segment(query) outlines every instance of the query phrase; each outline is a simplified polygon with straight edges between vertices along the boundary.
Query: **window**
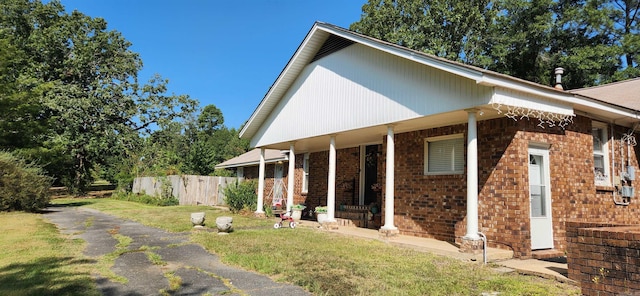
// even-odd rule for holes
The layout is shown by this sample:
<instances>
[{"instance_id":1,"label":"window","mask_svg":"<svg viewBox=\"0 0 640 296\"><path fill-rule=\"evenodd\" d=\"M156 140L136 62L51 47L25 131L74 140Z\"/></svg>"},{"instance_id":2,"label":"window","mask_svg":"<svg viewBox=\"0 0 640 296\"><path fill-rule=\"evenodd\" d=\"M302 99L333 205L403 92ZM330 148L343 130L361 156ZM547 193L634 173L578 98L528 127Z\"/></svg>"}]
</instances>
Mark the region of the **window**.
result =
<instances>
[{"instance_id":1,"label":"window","mask_svg":"<svg viewBox=\"0 0 640 296\"><path fill-rule=\"evenodd\" d=\"M609 173L608 152L608 144L607 125L603 123L593 122L592 133L593 141L594 161L594 165L595 181L596 185L606 186L610 185Z\"/></svg>"},{"instance_id":2,"label":"window","mask_svg":"<svg viewBox=\"0 0 640 296\"><path fill-rule=\"evenodd\" d=\"M303 166L303 172L302 189L302 193L306 193L308 192L309 178L309 153L305 153L304 155Z\"/></svg>"},{"instance_id":3,"label":"window","mask_svg":"<svg viewBox=\"0 0 640 296\"><path fill-rule=\"evenodd\" d=\"M237 170L237 177L240 179L244 179L244 167L238 167Z\"/></svg>"},{"instance_id":4,"label":"window","mask_svg":"<svg viewBox=\"0 0 640 296\"><path fill-rule=\"evenodd\" d=\"M449 136L434 137L425 139L424 147L425 151L424 156L425 160L424 175L451 174L462 174L464 169L464 139L463 134L447 135Z\"/></svg>"}]
</instances>

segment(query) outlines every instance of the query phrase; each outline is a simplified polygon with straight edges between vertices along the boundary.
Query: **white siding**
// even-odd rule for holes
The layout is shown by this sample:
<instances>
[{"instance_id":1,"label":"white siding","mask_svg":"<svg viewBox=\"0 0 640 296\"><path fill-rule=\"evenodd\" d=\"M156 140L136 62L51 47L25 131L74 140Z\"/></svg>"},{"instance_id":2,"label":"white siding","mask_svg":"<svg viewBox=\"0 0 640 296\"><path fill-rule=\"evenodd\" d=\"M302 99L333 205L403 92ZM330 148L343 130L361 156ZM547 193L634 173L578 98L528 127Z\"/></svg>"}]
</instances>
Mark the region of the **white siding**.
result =
<instances>
[{"instance_id":1,"label":"white siding","mask_svg":"<svg viewBox=\"0 0 640 296\"><path fill-rule=\"evenodd\" d=\"M487 104L491 98L492 88L478 85L474 81L451 74L401 58L395 57L359 44L355 44L338 52L323 58L307 66L288 90L253 139L253 145L260 146L346 131L371 126L380 125Z\"/></svg>"}]
</instances>

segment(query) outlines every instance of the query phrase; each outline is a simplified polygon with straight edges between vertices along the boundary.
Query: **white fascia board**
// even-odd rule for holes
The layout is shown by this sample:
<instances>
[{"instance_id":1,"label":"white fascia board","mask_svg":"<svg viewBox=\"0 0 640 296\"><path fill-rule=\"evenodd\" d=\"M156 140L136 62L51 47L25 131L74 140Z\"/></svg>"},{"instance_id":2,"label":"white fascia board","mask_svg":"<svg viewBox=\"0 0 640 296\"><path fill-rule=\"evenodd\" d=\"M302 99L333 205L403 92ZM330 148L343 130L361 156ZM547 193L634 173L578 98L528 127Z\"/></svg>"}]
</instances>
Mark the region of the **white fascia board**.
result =
<instances>
[{"instance_id":1,"label":"white fascia board","mask_svg":"<svg viewBox=\"0 0 640 296\"><path fill-rule=\"evenodd\" d=\"M544 87L538 86L534 83L527 83L521 82L511 81L511 79L502 79L484 74L481 79L476 80L476 83L481 85L488 86L496 86L521 92L537 96L539 96L556 100L566 103L575 104L575 96L570 93L561 93L558 91L551 89L545 89Z\"/></svg>"},{"instance_id":2,"label":"white fascia board","mask_svg":"<svg viewBox=\"0 0 640 296\"><path fill-rule=\"evenodd\" d=\"M479 85L493 86L497 86L551 99L557 100L561 102L568 103L572 105L574 109L580 109L579 106L598 109L603 111L608 112L625 117L640 119L640 116L632 110L599 101L586 96L568 92L557 91L552 89L546 89L540 86L536 87L533 82L525 82L511 81L511 79L501 79L498 77L492 77L489 75L484 75L481 79L476 81Z\"/></svg>"},{"instance_id":3,"label":"white fascia board","mask_svg":"<svg viewBox=\"0 0 640 296\"><path fill-rule=\"evenodd\" d=\"M258 165L259 165L260 161L259 160L256 160L252 161L248 161L235 163L224 165L216 165L215 168L225 168L244 167ZM266 159L265 160L265 164L276 163L281 161L284 162L288 162L289 158L288 155L284 155L281 157Z\"/></svg>"},{"instance_id":4,"label":"white fascia board","mask_svg":"<svg viewBox=\"0 0 640 296\"><path fill-rule=\"evenodd\" d=\"M214 167L216 168L228 168L243 167L259 165L260 161L252 161L248 162L238 163L233 164L217 166ZM265 160L265 164L276 163L280 161L284 161L282 162L288 161L288 158L284 158L280 159L275 159Z\"/></svg>"},{"instance_id":5,"label":"white fascia board","mask_svg":"<svg viewBox=\"0 0 640 296\"><path fill-rule=\"evenodd\" d=\"M305 38L287 64L263 98L248 120L239 134L239 138L244 138L245 133L247 133L258 117L258 115L266 116L269 114L262 114L263 110L267 103L271 103L273 93L283 87L288 87L282 85L284 78L294 74L290 74L293 65L302 62L298 59L302 52L306 49L309 42L318 30L318 24L315 24ZM253 137L259 128L258 126L253 128L253 134L246 136ZM291 83L291 80L286 83Z\"/></svg>"}]
</instances>

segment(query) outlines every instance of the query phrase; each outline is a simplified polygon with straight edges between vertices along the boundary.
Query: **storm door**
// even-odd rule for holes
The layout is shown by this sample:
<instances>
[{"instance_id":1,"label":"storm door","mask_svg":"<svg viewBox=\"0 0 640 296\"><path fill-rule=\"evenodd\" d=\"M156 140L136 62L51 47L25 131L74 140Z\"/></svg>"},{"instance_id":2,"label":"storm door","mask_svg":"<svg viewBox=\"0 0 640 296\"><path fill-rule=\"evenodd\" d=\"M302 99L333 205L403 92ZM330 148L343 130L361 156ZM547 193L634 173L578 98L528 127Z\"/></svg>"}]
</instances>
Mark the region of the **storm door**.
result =
<instances>
[{"instance_id":1,"label":"storm door","mask_svg":"<svg viewBox=\"0 0 640 296\"><path fill-rule=\"evenodd\" d=\"M382 187L378 182L378 163L379 147L376 143L376 145L361 146L361 167L363 167L360 184L362 184L361 190L360 203L362 205L369 205L372 203L376 203Z\"/></svg>"},{"instance_id":2,"label":"storm door","mask_svg":"<svg viewBox=\"0 0 640 296\"><path fill-rule=\"evenodd\" d=\"M549 168L549 154L547 149L529 148L529 190L530 204L531 246L533 250L540 249L551 249L554 247L553 240L553 232L551 212L551 202Z\"/></svg>"}]
</instances>

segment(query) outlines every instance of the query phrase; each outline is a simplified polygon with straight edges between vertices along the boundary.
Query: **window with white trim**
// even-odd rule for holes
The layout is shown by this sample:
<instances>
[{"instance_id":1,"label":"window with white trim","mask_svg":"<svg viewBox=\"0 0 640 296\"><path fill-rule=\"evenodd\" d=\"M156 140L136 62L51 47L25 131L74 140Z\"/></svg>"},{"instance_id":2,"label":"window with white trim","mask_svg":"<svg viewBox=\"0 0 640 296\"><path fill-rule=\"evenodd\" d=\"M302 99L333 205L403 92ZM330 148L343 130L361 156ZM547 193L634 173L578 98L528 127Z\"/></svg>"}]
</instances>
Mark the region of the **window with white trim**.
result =
<instances>
[{"instance_id":1,"label":"window with white trim","mask_svg":"<svg viewBox=\"0 0 640 296\"><path fill-rule=\"evenodd\" d=\"M592 127L593 146L594 158L594 162L595 184L603 186L610 186L609 166L608 151L608 143L607 124L599 122L593 122Z\"/></svg>"},{"instance_id":2,"label":"window with white trim","mask_svg":"<svg viewBox=\"0 0 640 296\"><path fill-rule=\"evenodd\" d=\"M303 162L303 170L302 189L302 193L307 193L308 191L309 177L309 153L305 153L304 155Z\"/></svg>"},{"instance_id":3,"label":"window with white trim","mask_svg":"<svg viewBox=\"0 0 640 296\"><path fill-rule=\"evenodd\" d=\"M426 138L424 142L424 175L430 175L455 174L462 174L464 170L464 138L463 134L456 134L452 135Z\"/></svg>"}]
</instances>

